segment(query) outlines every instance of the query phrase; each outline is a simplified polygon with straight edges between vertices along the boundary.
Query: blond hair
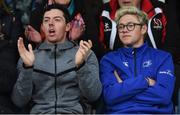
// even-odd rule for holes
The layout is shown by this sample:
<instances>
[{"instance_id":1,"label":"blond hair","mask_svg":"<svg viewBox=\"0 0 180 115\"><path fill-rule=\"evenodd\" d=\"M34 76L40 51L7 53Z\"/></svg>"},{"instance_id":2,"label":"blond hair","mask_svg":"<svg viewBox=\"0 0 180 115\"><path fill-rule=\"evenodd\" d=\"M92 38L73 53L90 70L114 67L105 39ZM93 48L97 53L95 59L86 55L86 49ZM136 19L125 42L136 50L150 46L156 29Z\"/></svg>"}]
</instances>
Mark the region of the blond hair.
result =
<instances>
[{"instance_id":1,"label":"blond hair","mask_svg":"<svg viewBox=\"0 0 180 115\"><path fill-rule=\"evenodd\" d=\"M146 25L148 24L148 17L146 13L133 6L125 6L120 8L116 11L115 20L118 25L119 20L125 15L129 14L132 15L136 15L138 19L139 22L143 25L147 24Z\"/></svg>"}]
</instances>

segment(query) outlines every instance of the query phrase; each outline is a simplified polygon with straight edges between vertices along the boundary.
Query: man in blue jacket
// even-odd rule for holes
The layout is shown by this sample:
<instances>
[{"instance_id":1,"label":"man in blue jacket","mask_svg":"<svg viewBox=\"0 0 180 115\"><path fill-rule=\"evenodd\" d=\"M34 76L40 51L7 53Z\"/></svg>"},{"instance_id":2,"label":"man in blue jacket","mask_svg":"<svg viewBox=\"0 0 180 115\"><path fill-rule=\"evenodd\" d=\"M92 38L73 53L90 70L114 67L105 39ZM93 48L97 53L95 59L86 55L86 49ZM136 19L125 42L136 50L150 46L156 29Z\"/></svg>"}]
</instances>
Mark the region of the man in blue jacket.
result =
<instances>
[{"instance_id":1,"label":"man in blue jacket","mask_svg":"<svg viewBox=\"0 0 180 115\"><path fill-rule=\"evenodd\" d=\"M124 113L169 113L173 113L173 104L171 100L173 92L175 80L174 73L174 69L173 65L172 56L167 52L155 49L148 46L147 42L144 42L147 31L147 27L148 19L146 14L136 8L131 6L132 7L124 7L117 11L116 16L117 27L120 40L121 40L124 46L123 48L120 48L116 51L111 52L105 55L102 59L100 63L100 70L101 80L103 87L103 96L106 106L106 113L117 113L115 114Z\"/></svg>"}]
</instances>

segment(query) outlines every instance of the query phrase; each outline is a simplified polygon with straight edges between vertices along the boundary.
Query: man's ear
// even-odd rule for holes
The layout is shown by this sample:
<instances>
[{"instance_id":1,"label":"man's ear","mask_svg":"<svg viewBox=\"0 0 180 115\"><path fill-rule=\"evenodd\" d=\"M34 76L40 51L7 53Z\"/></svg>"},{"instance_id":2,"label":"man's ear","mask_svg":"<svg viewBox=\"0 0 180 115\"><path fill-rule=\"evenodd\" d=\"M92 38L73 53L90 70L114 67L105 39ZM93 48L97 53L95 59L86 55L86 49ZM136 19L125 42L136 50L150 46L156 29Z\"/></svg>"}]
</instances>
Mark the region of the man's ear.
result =
<instances>
[{"instance_id":1,"label":"man's ear","mask_svg":"<svg viewBox=\"0 0 180 115\"><path fill-rule=\"evenodd\" d=\"M71 24L69 23L67 23L66 27L66 31L67 33L70 29L71 27Z\"/></svg>"},{"instance_id":2,"label":"man's ear","mask_svg":"<svg viewBox=\"0 0 180 115\"><path fill-rule=\"evenodd\" d=\"M148 29L147 25L142 25L141 31L143 35L144 34L147 33L147 29Z\"/></svg>"}]
</instances>

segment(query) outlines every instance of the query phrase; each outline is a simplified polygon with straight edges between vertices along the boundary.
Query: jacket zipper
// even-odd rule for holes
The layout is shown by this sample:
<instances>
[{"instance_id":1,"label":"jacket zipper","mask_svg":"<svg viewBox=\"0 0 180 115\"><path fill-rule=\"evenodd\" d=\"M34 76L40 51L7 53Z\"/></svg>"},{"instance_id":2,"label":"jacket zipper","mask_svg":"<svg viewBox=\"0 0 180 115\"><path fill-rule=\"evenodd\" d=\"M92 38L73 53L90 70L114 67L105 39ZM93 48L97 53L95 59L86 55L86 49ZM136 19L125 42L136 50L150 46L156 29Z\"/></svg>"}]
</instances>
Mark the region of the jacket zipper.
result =
<instances>
[{"instance_id":1,"label":"jacket zipper","mask_svg":"<svg viewBox=\"0 0 180 115\"><path fill-rule=\"evenodd\" d=\"M137 76L137 72L136 67L137 66L136 63L137 65L136 60L136 49L134 47L132 54L133 52L134 58L134 76L136 77Z\"/></svg>"},{"instance_id":2,"label":"jacket zipper","mask_svg":"<svg viewBox=\"0 0 180 115\"><path fill-rule=\"evenodd\" d=\"M55 61L54 59L55 67L55 78L54 76L55 83L54 88L55 86L55 114L57 114L57 68L56 55L57 44L55 44L55 49L54 53Z\"/></svg>"}]
</instances>

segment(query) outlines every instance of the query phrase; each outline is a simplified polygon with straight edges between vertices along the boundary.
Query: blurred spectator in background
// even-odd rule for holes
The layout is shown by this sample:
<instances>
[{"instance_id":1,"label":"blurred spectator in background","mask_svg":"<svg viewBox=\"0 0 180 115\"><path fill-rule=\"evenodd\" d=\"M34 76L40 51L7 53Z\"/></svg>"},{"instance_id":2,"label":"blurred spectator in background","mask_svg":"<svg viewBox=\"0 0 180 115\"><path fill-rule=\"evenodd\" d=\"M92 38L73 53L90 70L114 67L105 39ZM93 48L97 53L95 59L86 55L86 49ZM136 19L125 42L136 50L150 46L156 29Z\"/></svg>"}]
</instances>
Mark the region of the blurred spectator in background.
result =
<instances>
[{"instance_id":1,"label":"blurred spectator in background","mask_svg":"<svg viewBox=\"0 0 180 115\"><path fill-rule=\"evenodd\" d=\"M4 0L12 10L17 11L18 11L19 15L18 13L18 16L20 19L23 25L24 28L28 23L29 25L29 19L30 13L34 6L33 4L35 3L35 0Z\"/></svg>"},{"instance_id":2,"label":"blurred spectator in background","mask_svg":"<svg viewBox=\"0 0 180 115\"><path fill-rule=\"evenodd\" d=\"M169 50L173 50L176 51L174 55L174 60L176 81L175 85L173 101L175 105L175 107L176 113L177 111L176 107L180 105L178 105L178 93L180 86L180 50L179 46L180 42L180 27L178 25L180 24L180 20L178 16L180 16L180 14L178 12L179 10L178 9L180 6L180 2L177 0L166 0L166 11L167 19L169 23L167 23L167 28L169 28L167 32L167 34L168 38L171 38L169 39L167 39L166 44L171 44L166 47L168 48L168 46L170 47ZM178 110L179 111L180 113L180 110Z\"/></svg>"},{"instance_id":3,"label":"blurred spectator in background","mask_svg":"<svg viewBox=\"0 0 180 115\"><path fill-rule=\"evenodd\" d=\"M176 13L178 20L179 28L180 26L180 13L177 12L180 12L180 1L178 0L176 0Z\"/></svg>"},{"instance_id":4,"label":"blurred spectator in background","mask_svg":"<svg viewBox=\"0 0 180 115\"><path fill-rule=\"evenodd\" d=\"M22 24L20 20L16 14L16 11L13 11L7 4L4 0L0 0L0 85L1 83L0 90L0 114L11 113L16 113L17 108L14 106L11 100L11 92L14 84L17 78L17 73L16 66L19 56L17 48L17 41L18 37L23 35L23 29Z\"/></svg>"},{"instance_id":5,"label":"blurred spectator in background","mask_svg":"<svg viewBox=\"0 0 180 115\"><path fill-rule=\"evenodd\" d=\"M165 9L165 11L164 9L167 18L166 35L165 44L164 42L164 47L162 47L162 49L167 51L171 53L172 53L174 61L177 65L178 62L180 65L180 45L179 47L180 41L180 29L178 25L178 21L179 22L177 13L176 6L178 6L178 2L175 0L166 0Z\"/></svg>"}]
</instances>

